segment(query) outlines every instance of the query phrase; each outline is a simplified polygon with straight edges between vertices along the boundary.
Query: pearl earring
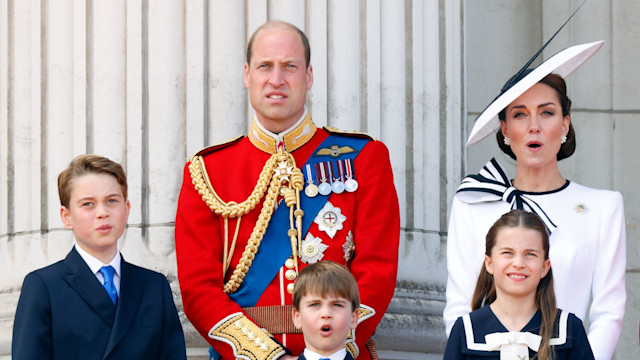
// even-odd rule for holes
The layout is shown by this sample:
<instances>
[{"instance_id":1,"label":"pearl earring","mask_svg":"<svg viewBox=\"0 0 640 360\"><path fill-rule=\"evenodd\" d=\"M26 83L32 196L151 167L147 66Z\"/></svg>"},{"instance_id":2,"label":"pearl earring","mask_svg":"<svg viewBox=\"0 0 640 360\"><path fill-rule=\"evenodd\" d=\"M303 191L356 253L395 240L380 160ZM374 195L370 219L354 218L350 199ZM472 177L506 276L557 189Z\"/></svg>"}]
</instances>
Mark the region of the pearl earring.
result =
<instances>
[{"instance_id":1,"label":"pearl earring","mask_svg":"<svg viewBox=\"0 0 640 360\"><path fill-rule=\"evenodd\" d=\"M505 136L503 140L505 145L508 146L509 146L511 142L510 138L506 137Z\"/></svg>"},{"instance_id":2,"label":"pearl earring","mask_svg":"<svg viewBox=\"0 0 640 360\"><path fill-rule=\"evenodd\" d=\"M561 144L562 144L566 143L567 139L567 136L563 134L562 136L561 134Z\"/></svg>"}]
</instances>

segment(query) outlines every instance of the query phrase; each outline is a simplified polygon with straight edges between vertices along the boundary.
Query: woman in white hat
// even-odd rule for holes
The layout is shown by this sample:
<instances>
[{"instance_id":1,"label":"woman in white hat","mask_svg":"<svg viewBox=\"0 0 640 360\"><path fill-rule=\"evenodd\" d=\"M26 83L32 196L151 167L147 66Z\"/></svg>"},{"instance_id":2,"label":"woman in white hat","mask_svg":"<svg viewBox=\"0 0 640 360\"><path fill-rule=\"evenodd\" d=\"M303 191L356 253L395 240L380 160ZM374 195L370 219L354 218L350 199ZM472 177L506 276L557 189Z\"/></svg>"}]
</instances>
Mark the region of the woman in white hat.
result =
<instances>
[{"instance_id":1,"label":"woman in white hat","mask_svg":"<svg viewBox=\"0 0 640 360\"><path fill-rule=\"evenodd\" d=\"M489 228L501 215L515 208L532 211L542 219L550 233L550 258L554 271L557 307L576 314L581 320L589 322L588 337L596 359L611 359L620 335L626 300L625 285L625 228L623 202L619 192L592 189L565 179L559 171L558 161L571 156L575 149L576 143L570 115L571 103L566 93L565 77L587 60L602 46L603 41L568 48L555 55L533 70L522 70L507 83L501 94L477 119L467 145L473 144L498 129L497 140L501 150L516 160L516 174L512 181L495 158L488 162L479 174L467 177L459 188L452 205L448 235L447 256L448 262L447 303L443 315L448 335L457 317L470 312L472 295L485 252L483 239ZM528 276L526 268L516 262L507 270L515 285Z\"/></svg>"}]
</instances>

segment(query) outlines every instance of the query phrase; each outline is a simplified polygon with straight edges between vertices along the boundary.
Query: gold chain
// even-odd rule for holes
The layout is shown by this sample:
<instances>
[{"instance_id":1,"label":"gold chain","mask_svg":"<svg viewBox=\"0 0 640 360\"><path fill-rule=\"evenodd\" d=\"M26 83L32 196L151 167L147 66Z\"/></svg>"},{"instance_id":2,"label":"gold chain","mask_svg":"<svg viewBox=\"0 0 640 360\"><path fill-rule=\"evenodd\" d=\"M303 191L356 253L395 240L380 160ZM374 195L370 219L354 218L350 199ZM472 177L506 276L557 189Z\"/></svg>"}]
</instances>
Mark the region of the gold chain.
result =
<instances>
[{"instance_id":1,"label":"gold chain","mask_svg":"<svg viewBox=\"0 0 640 360\"><path fill-rule=\"evenodd\" d=\"M260 214L251 234L241 258L230 279L224 286L224 292L228 294L233 293L238 290L248 272L257 252L276 205L280 190L284 185L283 194L285 202L290 209L291 228L287 234L291 237L292 251L297 265L297 245L301 240L301 221L303 212L300 208L300 198L299 193L304 185L304 178L301 171L296 166L295 160L291 154L285 151L279 151L267 161L251 194L245 201L239 203L223 201L214 190L207 173L202 156L196 156L192 159L189 169L194 186L210 209L215 213L225 218L237 218L239 222L241 217L254 209L266 192L266 196ZM225 238L228 238L228 229L225 229ZM233 254L235 239L231 250ZM227 247L225 241L225 253ZM295 216L296 222L292 221Z\"/></svg>"}]
</instances>

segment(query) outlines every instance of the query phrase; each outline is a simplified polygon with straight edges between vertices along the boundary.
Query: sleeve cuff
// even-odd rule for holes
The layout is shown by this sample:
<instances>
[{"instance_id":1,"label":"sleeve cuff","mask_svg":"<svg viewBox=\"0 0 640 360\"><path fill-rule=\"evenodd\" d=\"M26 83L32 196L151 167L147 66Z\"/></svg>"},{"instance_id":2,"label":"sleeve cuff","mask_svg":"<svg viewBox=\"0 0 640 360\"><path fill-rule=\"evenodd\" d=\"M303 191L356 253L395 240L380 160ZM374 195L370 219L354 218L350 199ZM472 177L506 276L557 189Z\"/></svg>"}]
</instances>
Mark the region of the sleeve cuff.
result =
<instances>
[{"instance_id":1,"label":"sleeve cuff","mask_svg":"<svg viewBox=\"0 0 640 360\"><path fill-rule=\"evenodd\" d=\"M209 338L229 344L232 348L236 358L247 360L270 360L278 358L286 353L285 349L260 328L240 312L230 315L218 322L209 332Z\"/></svg>"}]
</instances>

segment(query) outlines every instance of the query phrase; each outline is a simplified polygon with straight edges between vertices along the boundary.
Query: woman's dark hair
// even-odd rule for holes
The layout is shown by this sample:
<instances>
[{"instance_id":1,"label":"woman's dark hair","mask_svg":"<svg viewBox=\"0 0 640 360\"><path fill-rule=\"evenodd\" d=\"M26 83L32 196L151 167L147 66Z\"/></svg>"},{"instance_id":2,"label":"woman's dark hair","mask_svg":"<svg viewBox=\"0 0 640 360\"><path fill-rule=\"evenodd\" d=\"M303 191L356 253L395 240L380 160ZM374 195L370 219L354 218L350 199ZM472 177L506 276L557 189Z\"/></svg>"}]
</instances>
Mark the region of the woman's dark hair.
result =
<instances>
[{"instance_id":1,"label":"woman's dark hair","mask_svg":"<svg viewBox=\"0 0 640 360\"><path fill-rule=\"evenodd\" d=\"M554 290L552 269L550 268L545 277L541 279L536 289L535 302L542 315L540 334L542 338L538 353L534 359L543 360L553 359L553 353L550 346L550 340L553 334L555 320L557 314L556 299ZM537 231L541 236L544 260L549 260L549 236L543 222L536 214L522 210L515 209L501 216L490 228L486 236L486 247L485 254L490 257L500 231L509 228L522 228ZM483 306L493 303L497 297L494 277L488 272L483 262L471 303L472 310L476 310Z\"/></svg>"},{"instance_id":2,"label":"woman's dark hair","mask_svg":"<svg viewBox=\"0 0 640 360\"><path fill-rule=\"evenodd\" d=\"M571 100L568 98L566 90L566 84L564 80L561 76L554 74L549 74L541 80L539 82L547 85L554 89L558 96L562 110L563 116L569 116L571 108ZM567 135L567 141L563 144L561 146L557 156L558 161L569 157L574 153L576 146L576 138L574 129L571 122L569 128ZM504 136L499 128L496 134L498 145L503 152L511 157L512 159L517 160L515 155L509 146L504 144ZM506 121L506 107L498 115L501 122Z\"/></svg>"}]
</instances>

